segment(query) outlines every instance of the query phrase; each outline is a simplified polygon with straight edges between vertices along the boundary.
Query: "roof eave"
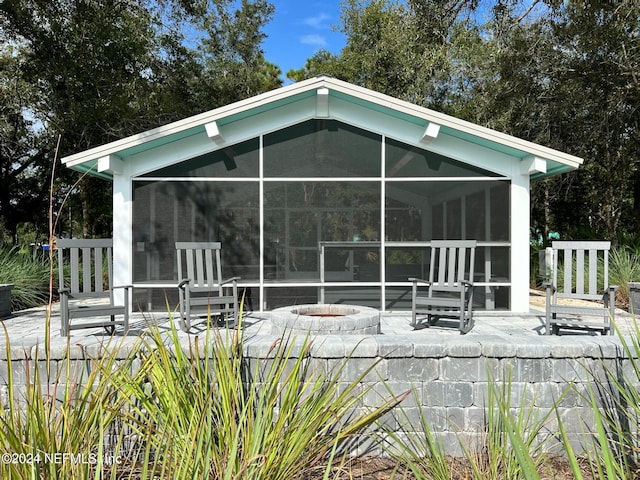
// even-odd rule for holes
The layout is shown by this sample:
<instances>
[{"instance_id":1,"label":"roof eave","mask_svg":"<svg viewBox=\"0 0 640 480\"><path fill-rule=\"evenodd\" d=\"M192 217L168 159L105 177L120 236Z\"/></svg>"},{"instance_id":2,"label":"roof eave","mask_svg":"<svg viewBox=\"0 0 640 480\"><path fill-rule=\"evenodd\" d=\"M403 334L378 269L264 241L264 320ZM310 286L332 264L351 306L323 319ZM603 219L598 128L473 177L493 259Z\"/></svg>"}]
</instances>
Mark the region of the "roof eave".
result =
<instances>
[{"instance_id":1,"label":"roof eave","mask_svg":"<svg viewBox=\"0 0 640 480\"><path fill-rule=\"evenodd\" d=\"M62 163L77 170L82 170L81 165L105 156L114 155L128 149L184 132L190 129L204 129L204 125L279 101L288 99L315 89L326 88L363 101L403 113L421 120L426 124L432 122L482 140L505 146L521 152L523 157L533 155L562 166L560 169L554 168L542 176L546 176L576 169L583 163L583 159L463 120L340 80L326 76L319 76L274 90L178 121L138 134L62 158Z\"/></svg>"},{"instance_id":2,"label":"roof eave","mask_svg":"<svg viewBox=\"0 0 640 480\"><path fill-rule=\"evenodd\" d=\"M317 77L274 90L212 110L165 125L81 152L67 156L62 158L62 163L71 168L85 162L109 155L116 155L121 151L168 136L174 135L193 128L204 128L205 124L215 121L230 115L255 108L317 88L323 84L326 77Z\"/></svg>"}]
</instances>

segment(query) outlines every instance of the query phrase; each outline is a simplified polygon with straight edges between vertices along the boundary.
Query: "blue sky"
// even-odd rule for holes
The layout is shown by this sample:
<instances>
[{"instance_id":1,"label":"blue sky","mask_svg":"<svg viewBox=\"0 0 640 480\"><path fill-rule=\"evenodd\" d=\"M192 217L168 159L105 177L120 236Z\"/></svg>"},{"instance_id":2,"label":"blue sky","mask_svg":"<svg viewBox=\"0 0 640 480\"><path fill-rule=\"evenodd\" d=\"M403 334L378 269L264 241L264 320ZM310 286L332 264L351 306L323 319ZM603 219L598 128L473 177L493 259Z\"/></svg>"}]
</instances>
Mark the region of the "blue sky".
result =
<instances>
[{"instance_id":1,"label":"blue sky","mask_svg":"<svg viewBox=\"0 0 640 480\"><path fill-rule=\"evenodd\" d=\"M272 20L265 28L265 32L268 36L265 40L263 46L266 59L280 67L284 76L289 69L293 68L298 69L304 66L306 60L319 50L324 49L338 54L344 44L344 36L340 33L332 30L332 26L338 25L340 16L340 0L270 0L275 6L275 12Z\"/></svg>"}]
</instances>

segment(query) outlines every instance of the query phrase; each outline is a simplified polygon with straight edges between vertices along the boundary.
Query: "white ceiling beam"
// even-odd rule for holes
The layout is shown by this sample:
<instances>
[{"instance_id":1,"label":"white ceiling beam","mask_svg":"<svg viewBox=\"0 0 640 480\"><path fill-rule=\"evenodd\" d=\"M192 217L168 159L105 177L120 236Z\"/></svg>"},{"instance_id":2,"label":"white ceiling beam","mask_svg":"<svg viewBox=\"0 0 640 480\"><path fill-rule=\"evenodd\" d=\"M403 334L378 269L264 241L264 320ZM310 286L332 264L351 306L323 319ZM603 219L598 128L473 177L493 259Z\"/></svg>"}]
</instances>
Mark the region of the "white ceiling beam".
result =
<instances>
[{"instance_id":1,"label":"white ceiling beam","mask_svg":"<svg viewBox=\"0 0 640 480\"><path fill-rule=\"evenodd\" d=\"M319 118L325 118L329 117L329 88L318 88L317 91L317 95L316 116Z\"/></svg>"},{"instance_id":2,"label":"white ceiling beam","mask_svg":"<svg viewBox=\"0 0 640 480\"><path fill-rule=\"evenodd\" d=\"M420 141L425 144L427 144L436 139L438 136L440 128L440 125L433 122L429 122Z\"/></svg>"},{"instance_id":3,"label":"white ceiling beam","mask_svg":"<svg viewBox=\"0 0 640 480\"><path fill-rule=\"evenodd\" d=\"M98 158L97 170L100 174L104 172L114 174L122 174L124 170L124 162L117 156L112 154L110 155Z\"/></svg>"},{"instance_id":4,"label":"white ceiling beam","mask_svg":"<svg viewBox=\"0 0 640 480\"><path fill-rule=\"evenodd\" d=\"M219 141L223 140L223 137L216 122L214 121L209 123L205 124L205 128L207 136L212 140L215 142L219 142Z\"/></svg>"},{"instance_id":5,"label":"white ceiling beam","mask_svg":"<svg viewBox=\"0 0 640 480\"><path fill-rule=\"evenodd\" d=\"M521 160L520 164L521 174L524 175L531 175L537 173L541 173L543 174L547 172L547 160L536 156L527 156Z\"/></svg>"}]
</instances>

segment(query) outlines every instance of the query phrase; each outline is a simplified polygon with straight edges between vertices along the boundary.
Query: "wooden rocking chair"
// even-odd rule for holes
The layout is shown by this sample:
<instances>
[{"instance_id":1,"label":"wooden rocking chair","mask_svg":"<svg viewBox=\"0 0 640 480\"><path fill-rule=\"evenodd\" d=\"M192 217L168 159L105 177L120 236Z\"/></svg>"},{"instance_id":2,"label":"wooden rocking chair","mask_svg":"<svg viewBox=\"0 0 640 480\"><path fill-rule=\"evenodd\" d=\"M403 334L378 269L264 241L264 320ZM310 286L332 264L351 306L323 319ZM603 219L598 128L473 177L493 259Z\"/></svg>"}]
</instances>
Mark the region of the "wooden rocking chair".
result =
<instances>
[{"instance_id":1,"label":"wooden rocking chair","mask_svg":"<svg viewBox=\"0 0 640 480\"><path fill-rule=\"evenodd\" d=\"M610 242L606 241L556 241L552 243L553 257L552 280L545 283L546 295L546 334L558 334L560 329L589 330L599 331L603 334L612 333L611 322L615 315L615 291L617 287L608 284L608 262ZM590 306L572 305L560 302L562 299L585 300L595 302Z\"/></svg>"},{"instance_id":2,"label":"wooden rocking chair","mask_svg":"<svg viewBox=\"0 0 640 480\"><path fill-rule=\"evenodd\" d=\"M180 281L178 286L180 295L179 300L182 331L187 331L191 330L191 318L197 309L211 318L216 315L220 325L238 321L238 294L237 281L240 277L234 277L227 279L222 279L221 252L221 242L176 242L177 260L178 273Z\"/></svg>"},{"instance_id":3,"label":"wooden rocking chair","mask_svg":"<svg viewBox=\"0 0 640 480\"><path fill-rule=\"evenodd\" d=\"M129 294L131 286L114 287L112 283L112 239L58 239L56 242L58 253L59 285L61 325L61 335L66 336L74 329L104 327L108 334L113 334L117 325L122 325L126 335L129 318ZM124 301L118 304L114 299L114 288L124 288ZM110 317L110 320L79 321L83 318L95 318L97 317ZM122 315L123 319L119 321L114 320L116 315Z\"/></svg>"},{"instance_id":4,"label":"wooden rocking chair","mask_svg":"<svg viewBox=\"0 0 640 480\"><path fill-rule=\"evenodd\" d=\"M431 244L431 254L429 280L410 278L413 283L412 290L412 326L416 329L428 327L438 321L439 317L451 317L459 319L459 329L462 334L469 332L473 327L473 281L476 241L464 240L433 240ZM420 315L426 315L426 323L418 321ZM421 284L427 289L420 289Z\"/></svg>"}]
</instances>

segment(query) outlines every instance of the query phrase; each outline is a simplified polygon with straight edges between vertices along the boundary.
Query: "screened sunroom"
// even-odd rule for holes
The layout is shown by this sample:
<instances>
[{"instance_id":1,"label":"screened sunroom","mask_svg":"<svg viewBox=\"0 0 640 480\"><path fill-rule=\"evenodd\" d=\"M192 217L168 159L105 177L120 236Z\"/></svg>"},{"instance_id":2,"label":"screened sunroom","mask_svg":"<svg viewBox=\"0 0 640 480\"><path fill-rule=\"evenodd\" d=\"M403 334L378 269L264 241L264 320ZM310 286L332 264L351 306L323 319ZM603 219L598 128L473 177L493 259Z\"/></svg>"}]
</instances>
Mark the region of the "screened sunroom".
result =
<instances>
[{"instance_id":1,"label":"screened sunroom","mask_svg":"<svg viewBox=\"0 0 640 480\"><path fill-rule=\"evenodd\" d=\"M261 310L306 303L349 303L396 311L410 309L410 277L426 277L429 269L429 248L432 239L476 239L475 309L525 311L528 307L529 259L529 187L531 179L576 168L582 160L327 77L322 76L64 159L67 165L82 170L90 169L114 181L114 233L116 277L137 287L138 307L166 309L165 295L173 296L172 286L177 280L175 250L176 241L220 241L223 245L223 276L238 276L250 309Z\"/></svg>"}]
</instances>

